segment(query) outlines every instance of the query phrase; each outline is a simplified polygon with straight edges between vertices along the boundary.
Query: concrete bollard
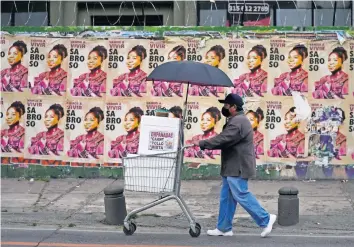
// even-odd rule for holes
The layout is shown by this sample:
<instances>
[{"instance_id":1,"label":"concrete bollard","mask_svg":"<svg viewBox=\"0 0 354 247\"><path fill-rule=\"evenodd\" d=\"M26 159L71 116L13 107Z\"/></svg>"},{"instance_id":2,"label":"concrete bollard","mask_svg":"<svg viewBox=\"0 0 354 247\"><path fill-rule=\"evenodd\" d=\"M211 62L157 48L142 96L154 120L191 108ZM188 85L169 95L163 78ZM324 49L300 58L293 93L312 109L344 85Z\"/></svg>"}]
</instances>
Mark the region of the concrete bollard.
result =
<instances>
[{"instance_id":1,"label":"concrete bollard","mask_svg":"<svg viewBox=\"0 0 354 247\"><path fill-rule=\"evenodd\" d=\"M278 205L278 224L284 226L289 226L297 224L299 221L299 206L298 189L297 189L293 187L284 187L280 189L279 188L278 194L279 192Z\"/></svg>"},{"instance_id":2,"label":"concrete bollard","mask_svg":"<svg viewBox=\"0 0 354 247\"><path fill-rule=\"evenodd\" d=\"M127 213L124 193L124 187L119 185L111 185L113 186L106 187L104 190L105 197L104 198L105 210L106 222L111 225L123 225L125 217L126 217Z\"/></svg>"}]
</instances>

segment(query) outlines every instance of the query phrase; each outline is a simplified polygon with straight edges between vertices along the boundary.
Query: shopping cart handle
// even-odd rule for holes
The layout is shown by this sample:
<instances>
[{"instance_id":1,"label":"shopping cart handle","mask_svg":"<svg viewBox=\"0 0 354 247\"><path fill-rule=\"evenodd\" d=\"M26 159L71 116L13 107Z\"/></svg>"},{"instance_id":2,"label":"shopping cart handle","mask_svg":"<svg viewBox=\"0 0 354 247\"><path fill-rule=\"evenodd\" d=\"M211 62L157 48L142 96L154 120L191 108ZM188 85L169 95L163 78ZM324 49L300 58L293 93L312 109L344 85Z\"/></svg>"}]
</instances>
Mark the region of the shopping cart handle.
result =
<instances>
[{"instance_id":1,"label":"shopping cart handle","mask_svg":"<svg viewBox=\"0 0 354 247\"><path fill-rule=\"evenodd\" d=\"M185 145L187 146L183 146L182 149L183 150L187 148L194 147L194 145Z\"/></svg>"}]
</instances>

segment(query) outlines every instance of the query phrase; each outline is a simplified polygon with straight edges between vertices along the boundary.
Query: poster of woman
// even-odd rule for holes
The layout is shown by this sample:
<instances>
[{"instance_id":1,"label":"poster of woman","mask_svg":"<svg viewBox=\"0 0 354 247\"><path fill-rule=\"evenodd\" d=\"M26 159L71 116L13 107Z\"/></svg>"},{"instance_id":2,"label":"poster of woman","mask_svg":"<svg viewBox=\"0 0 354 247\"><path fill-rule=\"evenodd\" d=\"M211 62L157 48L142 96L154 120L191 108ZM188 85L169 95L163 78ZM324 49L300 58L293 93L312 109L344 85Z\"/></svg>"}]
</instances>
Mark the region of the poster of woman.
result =
<instances>
[{"instance_id":1,"label":"poster of woman","mask_svg":"<svg viewBox=\"0 0 354 247\"><path fill-rule=\"evenodd\" d=\"M108 96L110 99L120 97L136 97L140 98L146 96L147 92L147 85L146 78L148 71L152 69L152 65L149 60L149 53L148 49L149 45L149 41L145 40L110 40L110 47L115 47L110 49L110 61L113 57L114 62L110 63L109 68L109 77L108 86L109 94Z\"/></svg>"},{"instance_id":2,"label":"poster of woman","mask_svg":"<svg viewBox=\"0 0 354 247\"><path fill-rule=\"evenodd\" d=\"M266 106L265 123L265 127L267 135L267 162L271 161L276 162L286 162L293 163L300 160L305 157L305 122L298 119L297 114L297 109L293 105L293 101L292 97L286 97L274 100L271 98L265 101Z\"/></svg>"},{"instance_id":3,"label":"poster of woman","mask_svg":"<svg viewBox=\"0 0 354 247\"><path fill-rule=\"evenodd\" d=\"M349 74L350 72L349 79L349 88L352 96L354 99L354 41L352 40L350 40L348 45L350 50L349 55Z\"/></svg>"},{"instance_id":4,"label":"poster of woman","mask_svg":"<svg viewBox=\"0 0 354 247\"><path fill-rule=\"evenodd\" d=\"M39 95L67 96L66 95L68 63L69 39L44 38L40 37L38 38L31 38L30 43L31 45L30 50L29 73L28 77L29 85L32 94Z\"/></svg>"},{"instance_id":5,"label":"poster of woman","mask_svg":"<svg viewBox=\"0 0 354 247\"><path fill-rule=\"evenodd\" d=\"M308 155L310 159L318 164L324 165L331 164L348 164L350 154L349 154L347 149L349 136L347 131L350 130L349 125L350 112L349 113L345 103L337 100L327 100L325 101L311 100L310 104L312 112L311 117L307 124L308 151Z\"/></svg>"},{"instance_id":6,"label":"poster of woman","mask_svg":"<svg viewBox=\"0 0 354 247\"><path fill-rule=\"evenodd\" d=\"M253 129L254 148L257 165L261 165L265 160L265 154L266 150L265 143L266 143L265 136L265 126L264 122L266 111L266 109L264 105L264 102L259 100L260 99L253 99L253 101L250 97L245 103L244 108L244 112L247 118L249 119Z\"/></svg>"},{"instance_id":7,"label":"poster of woman","mask_svg":"<svg viewBox=\"0 0 354 247\"><path fill-rule=\"evenodd\" d=\"M196 39L187 39L187 60L200 62L205 63L220 69L226 72L227 65L228 55L226 51L227 47L227 42L224 40L205 40L197 38ZM205 97L224 97L224 87L207 86L203 86L191 85L188 92L190 96Z\"/></svg>"},{"instance_id":8,"label":"poster of woman","mask_svg":"<svg viewBox=\"0 0 354 247\"><path fill-rule=\"evenodd\" d=\"M216 100L205 99L201 100L192 101L188 102L187 107L187 112L185 120L185 127L184 131L185 135L185 145L192 145L194 140L203 140L211 138L219 134L222 130L225 121L221 114L222 105ZM203 163L216 164L220 164L221 156L221 150L201 150L200 147L193 146L186 149L184 153L184 161L187 162Z\"/></svg>"},{"instance_id":9,"label":"poster of woman","mask_svg":"<svg viewBox=\"0 0 354 247\"><path fill-rule=\"evenodd\" d=\"M150 61L152 57L157 59L153 59L159 61L158 66L164 62L173 61L182 61L186 60L187 56L186 42L181 39L169 39L164 42L166 48L158 50L157 48L155 53L154 49L150 50L151 54L150 55ZM149 82L149 85L151 85L151 89L149 91L151 92L151 96L156 97L182 97L185 89L185 84L173 82L157 81ZM161 54L163 57L163 62L160 62L162 59Z\"/></svg>"},{"instance_id":10,"label":"poster of woman","mask_svg":"<svg viewBox=\"0 0 354 247\"><path fill-rule=\"evenodd\" d=\"M107 52L108 42L105 40L71 39L70 41L69 65L70 79L68 83L68 94L69 98L85 97L86 98L104 98L106 93L107 63L108 50Z\"/></svg>"},{"instance_id":11,"label":"poster of woman","mask_svg":"<svg viewBox=\"0 0 354 247\"><path fill-rule=\"evenodd\" d=\"M348 113L348 120L345 120L349 122L348 126L348 142L347 146L348 154L350 157L353 164L354 156L354 102L348 102L347 105L346 110Z\"/></svg>"},{"instance_id":12,"label":"poster of woman","mask_svg":"<svg viewBox=\"0 0 354 247\"><path fill-rule=\"evenodd\" d=\"M13 96L3 94L1 97L1 146L1 157L24 157L25 132L25 117L26 109L25 105L26 101L21 99L15 100Z\"/></svg>"},{"instance_id":13,"label":"poster of woman","mask_svg":"<svg viewBox=\"0 0 354 247\"><path fill-rule=\"evenodd\" d=\"M55 103L50 99L33 99L27 99L26 126L25 158L36 159L64 160L64 133L66 120L64 99L56 98Z\"/></svg>"},{"instance_id":14,"label":"poster of woman","mask_svg":"<svg viewBox=\"0 0 354 247\"><path fill-rule=\"evenodd\" d=\"M139 146L140 126L141 119L144 114L144 101L128 99L123 99L118 102L106 102L106 119L105 134L106 138L105 143L105 161L109 163L121 163L121 159L128 156L130 154L137 154Z\"/></svg>"},{"instance_id":15,"label":"poster of woman","mask_svg":"<svg viewBox=\"0 0 354 247\"><path fill-rule=\"evenodd\" d=\"M344 99L348 97L349 93L349 80L348 73L349 69L348 54L349 54L348 47L340 45L338 41L312 41L309 45L309 57L310 61L309 68L309 77L311 88L311 94L313 99Z\"/></svg>"},{"instance_id":16,"label":"poster of woman","mask_svg":"<svg viewBox=\"0 0 354 247\"><path fill-rule=\"evenodd\" d=\"M270 44L269 73L269 84L270 88L269 91L275 96L292 96L292 92L299 92L306 97L308 93L308 44L305 42L287 39L271 39Z\"/></svg>"},{"instance_id":17,"label":"poster of woman","mask_svg":"<svg viewBox=\"0 0 354 247\"><path fill-rule=\"evenodd\" d=\"M66 159L67 161L87 163L103 163L104 149L104 123L105 125L104 102L101 100L80 100L79 102L75 101L67 101L66 131L66 135L64 144L65 148Z\"/></svg>"},{"instance_id":18,"label":"poster of woman","mask_svg":"<svg viewBox=\"0 0 354 247\"><path fill-rule=\"evenodd\" d=\"M18 37L11 37L7 35L1 35L1 74L0 91L8 93L20 93L27 92L28 86L28 65L29 53L28 55L29 46L28 39L24 37L16 36Z\"/></svg>"},{"instance_id":19,"label":"poster of woman","mask_svg":"<svg viewBox=\"0 0 354 247\"><path fill-rule=\"evenodd\" d=\"M268 93L267 89L268 87L269 47L270 45L269 40L229 40L229 72L228 72L232 79L235 87L230 91L239 95L242 97L256 97L254 98L264 97Z\"/></svg>"}]
</instances>

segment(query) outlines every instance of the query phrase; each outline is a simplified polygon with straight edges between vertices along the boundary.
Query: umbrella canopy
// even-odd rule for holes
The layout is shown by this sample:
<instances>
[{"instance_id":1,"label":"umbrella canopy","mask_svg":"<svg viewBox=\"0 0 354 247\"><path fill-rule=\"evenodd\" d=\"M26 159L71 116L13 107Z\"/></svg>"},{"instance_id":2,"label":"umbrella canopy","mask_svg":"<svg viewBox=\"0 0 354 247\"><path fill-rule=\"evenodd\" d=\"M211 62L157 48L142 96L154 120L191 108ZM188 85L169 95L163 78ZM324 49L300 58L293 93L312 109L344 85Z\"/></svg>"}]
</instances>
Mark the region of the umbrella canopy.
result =
<instances>
[{"instance_id":1,"label":"umbrella canopy","mask_svg":"<svg viewBox=\"0 0 354 247\"><path fill-rule=\"evenodd\" d=\"M148 81L164 81L171 82L188 83L196 85L205 86L211 86L232 87L234 86L232 82L228 76L220 69L204 63L189 61L172 61L163 64L155 68L150 74L147 78Z\"/></svg>"}]
</instances>

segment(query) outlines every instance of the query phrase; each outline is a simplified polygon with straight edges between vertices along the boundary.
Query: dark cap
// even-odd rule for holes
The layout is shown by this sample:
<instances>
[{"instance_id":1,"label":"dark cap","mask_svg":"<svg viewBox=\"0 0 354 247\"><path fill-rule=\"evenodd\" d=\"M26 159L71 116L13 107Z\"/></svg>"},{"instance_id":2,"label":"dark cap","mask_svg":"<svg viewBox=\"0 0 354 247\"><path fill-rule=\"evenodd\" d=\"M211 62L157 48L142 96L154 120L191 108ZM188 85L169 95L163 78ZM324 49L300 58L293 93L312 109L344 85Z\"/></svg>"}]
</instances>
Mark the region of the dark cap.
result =
<instances>
[{"instance_id":1,"label":"dark cap","mask_svg":"<svg viewBox=\"0 0 354 247\"><path fill-rule=\"evenodd\" d=\"M225 104L235 105L238 107L236 108L241 108L242 110L242 107L244 103L243 104L243 99L237 94L228 94L226 98L223 100L219 100L219 102L224 104L227 103Z\"/></svg>"}]
</instances>

